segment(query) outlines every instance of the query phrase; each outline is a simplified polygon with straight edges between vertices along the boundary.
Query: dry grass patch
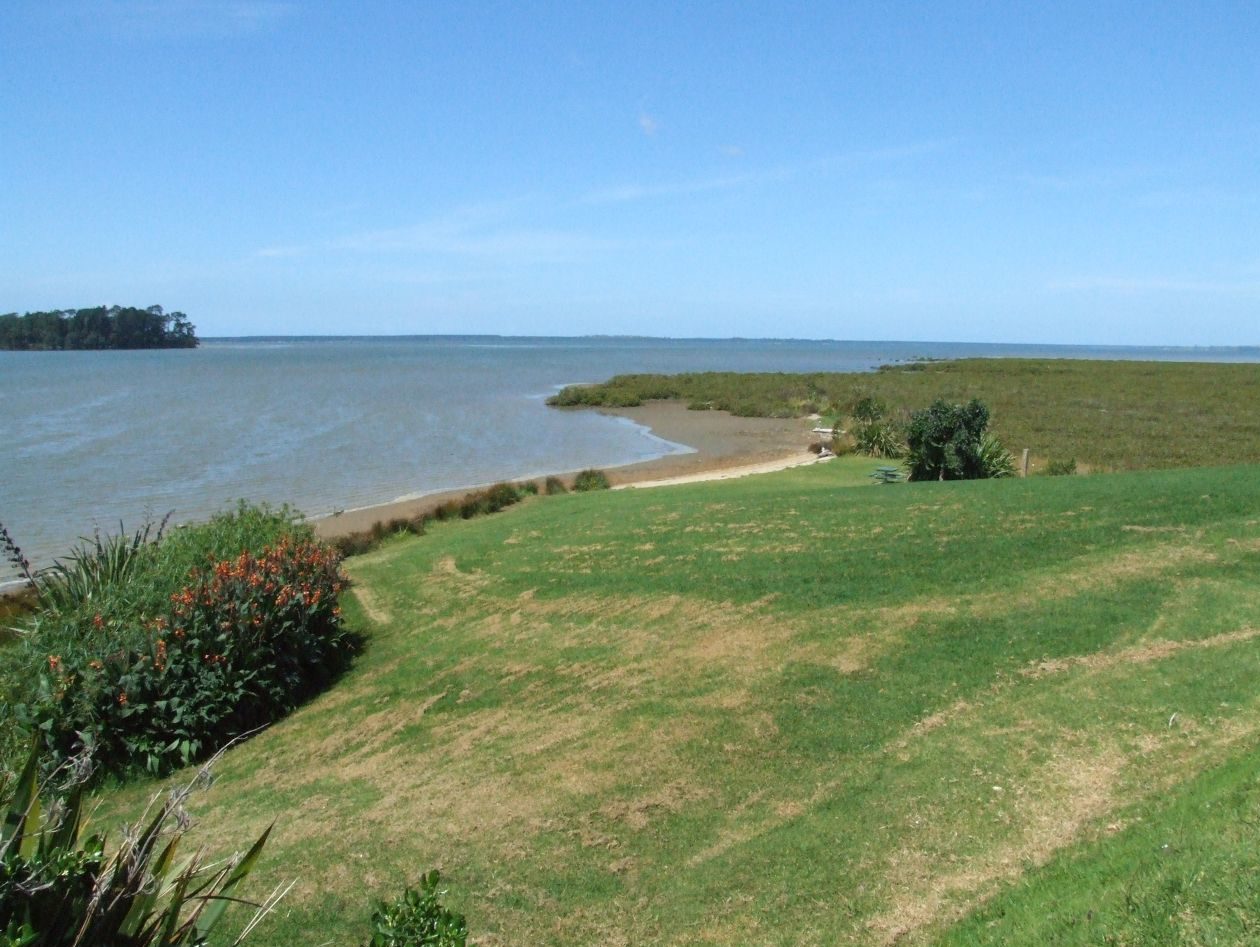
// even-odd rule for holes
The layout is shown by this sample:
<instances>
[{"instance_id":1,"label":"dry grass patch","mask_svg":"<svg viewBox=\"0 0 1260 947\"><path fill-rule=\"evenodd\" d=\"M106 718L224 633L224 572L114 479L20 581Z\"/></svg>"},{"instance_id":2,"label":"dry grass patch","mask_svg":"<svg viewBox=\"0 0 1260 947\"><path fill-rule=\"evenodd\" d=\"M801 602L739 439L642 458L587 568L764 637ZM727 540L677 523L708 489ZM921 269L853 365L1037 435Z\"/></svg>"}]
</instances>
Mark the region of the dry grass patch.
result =
<instances>
[{"instance_id":1,"label":"dry grass patch","mask_svg":"<svg viewBox=\"0 0 1260 947\"><path fill-rule=\"evenodd\" d=\"M1126 758L1112 747L1064 747L1060 754L1031 773L1019 787L992 787L994 792L1008 792L1014 799L1011 834L975 855L959 859L957 864L942 861L940 840L970 830L970 822L941 819L932 825L922 824L917 835L931 835L938 842L930 850L918 844L899 848L888 855L886 881L891 889L888 907L866 923L880 944L894 944L925 928L962 915L997 888L998 883L1018 877L1030 867L1045 863L1057 851L1076 842L1088 827L1115 806L1116 791Z\"/></svg>"},{"instance_id":2,"label":"dry grass patch","mask_svg":"<svg viewBox=\"0 0 1260 947\"><path fill-rule=\"evenodd\" d=\"M370 621L378 625L390 624L391 616L380 604L378 597L371 589L361 585L352 585L351 590L363 611Z\"/></svg>"},{"instance_id":3,"label":"dry grass patch","mask_svg":"<svg viewBox=\"0 0 1260 947\"><path fill-rule=\"evenodd\" d=\"M1042 660L1020 670L1021 676L1034 679L1079 669L1089 672L1100 672L1110 670L1118 665L1147 663L1166 659L1184 650L1220 647L1260 637L1260 629L1246 628L1201 639L1155 641L1117 651Z\"/></svg>"}]
</instances>

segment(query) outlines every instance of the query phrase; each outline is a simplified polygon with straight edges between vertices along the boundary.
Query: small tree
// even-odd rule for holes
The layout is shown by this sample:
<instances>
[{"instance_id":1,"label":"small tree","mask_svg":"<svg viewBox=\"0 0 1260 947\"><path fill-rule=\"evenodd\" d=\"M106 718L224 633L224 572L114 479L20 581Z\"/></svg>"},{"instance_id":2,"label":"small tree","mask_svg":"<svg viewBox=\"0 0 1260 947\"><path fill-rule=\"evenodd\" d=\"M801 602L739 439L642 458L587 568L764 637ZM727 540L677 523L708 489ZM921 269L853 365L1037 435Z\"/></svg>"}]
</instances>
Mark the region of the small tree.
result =
<instances>
[{"instance_id":1,"label":"small tree","mask_svg":"<svg viewBox=\"0 0 1260 947\"><path fill-rule=\"evenodd\" d=\"M965 405L953 404L938 399L926 409L913 414L908 433L910 479L915 481L980 479L988 476L981 453L981 447L989 417L988 408L976 398Z\"/></svg>"}]
</instances>

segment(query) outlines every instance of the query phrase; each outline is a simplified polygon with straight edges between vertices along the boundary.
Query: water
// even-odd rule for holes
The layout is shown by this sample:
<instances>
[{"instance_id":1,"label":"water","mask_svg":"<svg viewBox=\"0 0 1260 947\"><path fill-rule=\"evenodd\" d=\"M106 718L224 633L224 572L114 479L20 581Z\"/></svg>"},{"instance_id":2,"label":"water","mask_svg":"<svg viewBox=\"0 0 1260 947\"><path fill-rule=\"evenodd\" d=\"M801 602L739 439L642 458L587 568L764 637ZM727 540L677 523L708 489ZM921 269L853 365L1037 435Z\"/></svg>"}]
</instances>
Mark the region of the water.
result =
<instances>
[{"instance_id":1,"label":"water","mask_svg":"<svg viewBox=\"0 0 1260 947\"><path fill-rule=\"evenodd\" d=\"M173 509L176 522L203 518L241 498L290 503L312 516L448 489L592 466L610 467L684 450L629 422L588 412L547 409L543 400L568 382L596 381L621 372L742 371L858 371L918 356L1037 356L1260 361L1260 349L1164 349L771 340L549 339L482 337L208 339L198 350L43 353L0 352L0 391L7 409L0 425L0 520L38 566L95 528L133 527ZM0 565L0 581L13 574Z\"/></svg>"}]
</instances>

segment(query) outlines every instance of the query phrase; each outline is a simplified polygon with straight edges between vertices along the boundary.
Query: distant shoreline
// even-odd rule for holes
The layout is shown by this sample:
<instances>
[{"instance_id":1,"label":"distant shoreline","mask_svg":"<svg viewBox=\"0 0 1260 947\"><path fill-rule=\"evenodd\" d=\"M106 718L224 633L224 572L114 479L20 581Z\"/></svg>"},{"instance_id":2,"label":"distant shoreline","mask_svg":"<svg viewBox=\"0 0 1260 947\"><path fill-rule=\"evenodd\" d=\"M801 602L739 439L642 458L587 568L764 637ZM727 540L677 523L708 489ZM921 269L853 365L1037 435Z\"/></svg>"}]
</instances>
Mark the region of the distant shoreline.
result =
<instances>
[{"instance_id":1,"label":"distant shoreline","mask_svg":"<svg viewBox=\"0 0 1260 947\"><path fill-rule=\"evenodd\" d=\"M805 419L745 418L718 411L693 411L680 402L652 402L630 408L600 408L602 414L626 418L651 430L653 434L669 442L692 448L689 453L677 453L626 465L604 468L614 488L655 485L667 482L726 478L736 475L780 469L815 459L809 452L811 422ZM317 535L325 540L369 530L376 522L419 515L451 499L458 499L483 485L469 485L461 488L432 493L423 496L355 509L312 521ZM554 471L539 476L570 476L578 471ZM558 410L592 410L579 408Z\"/></svg>"}]
</instances>

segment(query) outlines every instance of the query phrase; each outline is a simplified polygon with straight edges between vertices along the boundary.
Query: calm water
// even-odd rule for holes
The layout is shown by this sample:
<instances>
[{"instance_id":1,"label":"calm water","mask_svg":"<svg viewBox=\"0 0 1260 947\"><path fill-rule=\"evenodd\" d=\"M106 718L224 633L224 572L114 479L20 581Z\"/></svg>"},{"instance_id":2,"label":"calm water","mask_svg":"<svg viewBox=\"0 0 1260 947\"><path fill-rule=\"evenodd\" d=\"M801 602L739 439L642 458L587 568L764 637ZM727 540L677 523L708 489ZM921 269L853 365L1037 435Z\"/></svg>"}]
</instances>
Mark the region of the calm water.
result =
<instances>
[{"instance_id":1,"label":"calm water","mask_svg":"<svg viewBox=\"0 0 1260 947\"><path fill-rule=\"evenodd\" d=\"M0 519L34 562L43 564L95 527L115 530L120 520L130 528L173 509L175 522L202 518L240 498L291 503L312 516L440 490L591 466L609 467L683 450L628 422L587 412L562 412L546 408L544 398L568 382L600 380L619 372L714 370L861 370L914 356L1045 356L1260 361L1260 349L1149 349L755 340L541 339L481 337L209 340L191 351L27 353L0 352L0 394L6 407L0 429ZM0 580L13 573L0 565Z\"/></svg>"}]
</instances>

